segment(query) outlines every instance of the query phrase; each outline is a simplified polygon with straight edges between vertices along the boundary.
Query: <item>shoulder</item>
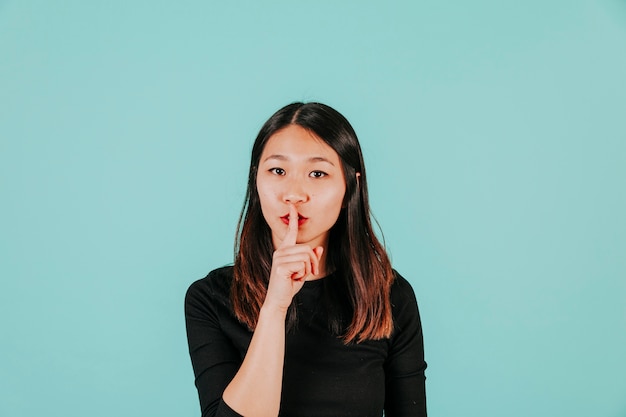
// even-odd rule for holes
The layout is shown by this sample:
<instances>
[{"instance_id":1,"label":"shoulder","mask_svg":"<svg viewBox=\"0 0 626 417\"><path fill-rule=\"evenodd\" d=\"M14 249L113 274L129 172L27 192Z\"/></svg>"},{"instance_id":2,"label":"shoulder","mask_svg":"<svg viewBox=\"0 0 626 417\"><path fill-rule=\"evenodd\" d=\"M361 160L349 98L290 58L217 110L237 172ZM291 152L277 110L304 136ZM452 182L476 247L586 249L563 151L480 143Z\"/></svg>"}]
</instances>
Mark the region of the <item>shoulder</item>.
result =
<instances>
[{"instance_id":1,"label":"shoulder","mask_svg":"<svg viewBox=\"0 0 626 417\"><path fill-rule=\"evenodd\" d=\"M401 307L408 305L417 305L415 294L413 289L411 285L408 280L401 275L394 268L394 280L391 287L391 303L394 308Z\"/></svg>"},{"instance_id":2,"label":"shoulder","mask_svg":"<svg viewBox=\"0 0 626 417\"><path fill-rule=\"evenodd\" d=\"M392 285L390 298L391 298L393 321L394 319L394 334L415 326L421 326L421 323L416 296L410 282L394 270L395 279Z\"/></svg>"},{"instance_id":3,"label":"shoulder","mask_svg":"<svg viewBox=\"0 0 626 417\"><path fill-rule=\"evenodd\" d=\"M205 308L216 304L220 304L225 306L229 304L230 290L233 277L233 266L225 266L211 271L207 276L192 283L187 290L185 298L185 304L186 308Z\"/></svg>"}]
</instances>

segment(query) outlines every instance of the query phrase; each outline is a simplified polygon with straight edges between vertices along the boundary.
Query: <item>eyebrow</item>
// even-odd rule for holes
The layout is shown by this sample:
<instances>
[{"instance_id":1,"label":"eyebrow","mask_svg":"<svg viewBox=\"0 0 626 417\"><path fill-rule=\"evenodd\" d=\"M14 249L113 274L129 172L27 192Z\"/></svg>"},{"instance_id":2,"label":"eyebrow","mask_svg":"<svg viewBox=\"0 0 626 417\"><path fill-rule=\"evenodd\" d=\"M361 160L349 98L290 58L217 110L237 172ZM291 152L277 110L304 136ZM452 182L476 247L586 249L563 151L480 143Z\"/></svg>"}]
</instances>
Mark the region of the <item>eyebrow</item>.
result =
<instances>
[{"instance_id":1,"label":"eyebrow","mask_svg":"<svg viewBox=\"0 0 626 417\"><path fill-rule=\"evenodd\" d=\"M274 159L282 161L288 161L289 159L287 156L279 154L273 154L265 158L262 162L265 162L271 159ZM320 156L315 156L307 159L308 162L324 162L328 163L333 166L335 165L328 159L324 157Z\"/></svg>"}]
</instances>

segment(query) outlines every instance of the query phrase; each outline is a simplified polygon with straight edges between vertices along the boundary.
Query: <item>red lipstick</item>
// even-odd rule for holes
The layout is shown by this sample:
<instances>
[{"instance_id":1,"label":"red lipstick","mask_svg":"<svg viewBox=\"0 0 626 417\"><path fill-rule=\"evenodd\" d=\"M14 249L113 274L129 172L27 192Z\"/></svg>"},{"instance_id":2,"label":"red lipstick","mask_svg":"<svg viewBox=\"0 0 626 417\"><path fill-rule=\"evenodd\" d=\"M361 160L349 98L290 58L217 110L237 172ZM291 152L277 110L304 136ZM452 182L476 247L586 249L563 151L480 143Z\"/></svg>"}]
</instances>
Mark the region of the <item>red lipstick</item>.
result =
<instances>
[{"instance_id":1,"label":"red lipstick","mask_svg":"<svg viewBox=\"0 0 626 417\"><path fill-rule=\"evenodd\" d=\"M299 214L298 217L298 226L301 226L308 218L305 217ZM281 219L287 226L289 223L290 218L289 214L287 214L283 216L282 215Z\"/></svg>"}]
</instances>

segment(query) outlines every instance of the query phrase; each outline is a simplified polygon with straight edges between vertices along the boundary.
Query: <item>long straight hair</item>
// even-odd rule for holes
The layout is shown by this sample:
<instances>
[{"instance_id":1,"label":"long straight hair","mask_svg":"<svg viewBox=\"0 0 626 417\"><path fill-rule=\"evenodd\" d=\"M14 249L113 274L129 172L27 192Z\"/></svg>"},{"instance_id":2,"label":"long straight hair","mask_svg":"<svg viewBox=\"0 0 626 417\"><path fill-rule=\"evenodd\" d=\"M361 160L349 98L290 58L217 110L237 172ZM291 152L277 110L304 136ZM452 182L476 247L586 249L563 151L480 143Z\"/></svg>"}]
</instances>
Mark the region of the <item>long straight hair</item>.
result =
<instances>
[{"instance_id":1,"label":"long straight hair","mask_svg":"<svg viewBox=\"0 0 626 417\"><path fill-rule=\"evenodd\" d=\"M324 291L329 311L329 329L347 343L381 339L390 337L393 327L390 296L390 290L394 277L390 262L384 247L373 232L368 199L367 180L362 153L356 134L347 119L331 107L320 103L293 103L277 111L262 127L253 145L245 202L238 223L235 245L234 277L231 289L231 300L236 317L251 330L255 328L268 286L274 249L270 229L263 216L256 184L259 161L267 141L278 131L290 125L298 125L318 136L339 155L346 182L346 189L342 209L335 225L331 228L327 252L327 271L335 271L332 278L324 280ZM297 303L292 303L288 312L287 327L292 328L297 322Z\"/></svg>"}]
</instances>

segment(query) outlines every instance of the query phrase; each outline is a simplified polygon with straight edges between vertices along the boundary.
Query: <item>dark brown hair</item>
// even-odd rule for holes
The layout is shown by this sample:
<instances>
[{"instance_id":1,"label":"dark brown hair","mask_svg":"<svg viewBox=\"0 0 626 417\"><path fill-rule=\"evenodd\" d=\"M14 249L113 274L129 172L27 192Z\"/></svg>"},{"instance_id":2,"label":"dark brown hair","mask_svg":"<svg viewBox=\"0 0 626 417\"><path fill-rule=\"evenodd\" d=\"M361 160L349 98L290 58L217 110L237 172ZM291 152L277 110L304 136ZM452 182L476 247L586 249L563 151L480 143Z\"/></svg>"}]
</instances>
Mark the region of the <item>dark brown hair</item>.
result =
<instances>
[{"instance_id":1,"label":"dark brown hair","mask_svg":"<svg viewBox=\"0 0 626 417\"><path fill-rule=\"evenodd\" d=\"M231 300L236 317L251 329L255 328L259 313L265 297L270 276L273 248L270 229L263 217L256 185L257 170L262 152L269 138L278 131L292 124L298 125L312 132L337 152L342 163L346 185L343 208L335 225L331 228L327 252L327 271L334 271L333 276L323 280L325 298L329 313L329 329L346 343L390 337L393 326L390 297L390 289L394 276L386 251L373 232L368 199L366 176L362 153L356 134L347 119L331 107L320 103L293 103L277 111L262 127L253 146L245 202L240 216L235 247L234 279L231 290ZM296 302L291 304L288 316L288 329L297 324L297 311Z\"/></svg>"}]
</instances>

